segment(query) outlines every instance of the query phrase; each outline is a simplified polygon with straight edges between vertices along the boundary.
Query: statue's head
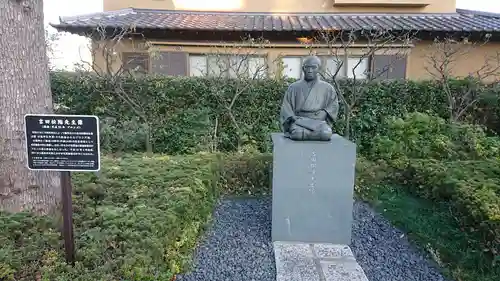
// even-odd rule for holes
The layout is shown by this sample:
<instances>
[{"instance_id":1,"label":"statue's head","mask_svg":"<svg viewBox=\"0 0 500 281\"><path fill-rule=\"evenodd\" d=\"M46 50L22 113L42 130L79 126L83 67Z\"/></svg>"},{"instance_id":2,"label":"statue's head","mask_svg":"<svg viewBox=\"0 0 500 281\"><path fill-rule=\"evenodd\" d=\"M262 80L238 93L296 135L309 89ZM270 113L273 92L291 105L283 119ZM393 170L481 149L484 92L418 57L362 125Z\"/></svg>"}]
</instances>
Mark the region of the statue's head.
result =
<instances>
[{"instance_id":1,"label":"statue's head","mask_svg":"<svg viewBox=\"0 0 500 281\"><path fill-rule=\"evenodd\" d=\"M317 79L318 75L321 65L321 60L316 56L309 56L304 59L303 63L302 68L304 75L304 79L307 81L311 81Z\"/></svg>"}]
</instances>

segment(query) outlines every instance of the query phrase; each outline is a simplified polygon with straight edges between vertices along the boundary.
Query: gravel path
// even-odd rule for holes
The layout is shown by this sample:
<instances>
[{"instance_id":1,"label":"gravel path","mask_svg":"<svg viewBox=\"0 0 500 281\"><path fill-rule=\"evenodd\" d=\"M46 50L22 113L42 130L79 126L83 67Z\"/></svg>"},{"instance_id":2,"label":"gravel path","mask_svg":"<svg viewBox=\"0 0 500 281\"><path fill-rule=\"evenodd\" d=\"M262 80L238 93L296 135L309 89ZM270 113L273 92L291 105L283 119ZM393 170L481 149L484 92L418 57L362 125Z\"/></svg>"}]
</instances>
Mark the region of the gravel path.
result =
<instances>
[{"instance_id":1,"label":"gravel path","mask_svg":"<svg viewBox=\"0 0 500 281\"><path fill-rule=\"evenodd\" d=\"M271 239L271 201L269 197L264 199L228 199L221 201L215 211L214 218L214 223L205 236L195 253L194 271L177 277L178 281L276 281L273 249ZM372 211L366 204L356 202L354 208L353 237L351 247L358 262L364 270L370 281L445 281L438 271L409 244L402 232L394 228L383 218Z\"/></svg>"},{"instance_id":2,"label":"gravel path","mask_svg":"<svg viewBox=\"0 0 500 281\"><path fill-rule=\"evenodd\" d=\"M184 281L275 281L276 277L273 247L271 240L271 199L231 199L233 200L223 200L215 210L213 226L207 231L206 236L196 250L195 256L194 271L190 272L184 276L178 276L177 280Z\"/></svg>"}]
</instances>

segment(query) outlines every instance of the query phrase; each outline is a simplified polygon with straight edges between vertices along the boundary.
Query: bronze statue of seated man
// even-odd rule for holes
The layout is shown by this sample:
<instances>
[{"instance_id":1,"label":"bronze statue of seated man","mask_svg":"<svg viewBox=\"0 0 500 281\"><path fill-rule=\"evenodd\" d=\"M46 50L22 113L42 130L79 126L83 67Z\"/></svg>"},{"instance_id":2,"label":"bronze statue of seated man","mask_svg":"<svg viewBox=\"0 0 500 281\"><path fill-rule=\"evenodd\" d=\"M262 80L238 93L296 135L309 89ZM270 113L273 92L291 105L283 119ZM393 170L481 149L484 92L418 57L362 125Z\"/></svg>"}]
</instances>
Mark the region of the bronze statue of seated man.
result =
<instances>
[{"instance_id":1,"label":"bronze statue of seated man","mask_svg":"<svg viewBox=\"0 0 500 281\"><path fill-rule=\"evenodd\" d=\"M285 93L281 109L280 121L285 137L298 141L304 141L308 140L315 141L329 141L333 133L330 125L337 119L339 105L337 95L332 85L319 79L318 73L321 67L321 62L319 58L315 56L310 56L304 59L302 67L303 74L303 79L297 81L291 84Z\"/></svg>"}]
</instances>

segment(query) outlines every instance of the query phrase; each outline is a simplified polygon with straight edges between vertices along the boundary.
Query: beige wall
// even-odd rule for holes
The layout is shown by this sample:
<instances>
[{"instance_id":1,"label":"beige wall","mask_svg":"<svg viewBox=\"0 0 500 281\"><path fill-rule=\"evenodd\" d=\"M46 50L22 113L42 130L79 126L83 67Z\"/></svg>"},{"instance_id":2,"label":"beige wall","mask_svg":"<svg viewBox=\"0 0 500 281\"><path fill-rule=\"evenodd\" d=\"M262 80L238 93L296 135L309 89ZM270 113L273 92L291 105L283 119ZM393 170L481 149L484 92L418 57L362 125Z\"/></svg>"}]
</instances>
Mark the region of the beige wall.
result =
<instances>
[{"instance_id":1,"label":"beige wall","mask_svg":"<svg viewBox=\"0 0 500 281\"><path fill-rule=\"evenodd\" d=\"M461 45L460 50L452 58L454 62L450 66L451 73L455 76L465 76L470 73L474 73L481 69L484 74L487 70L484 65L489 65L489 69L498 68L499 64L500 43L489 43L482 46L473 46ZM408 54L406 73L407 79L419 80L433 78L429 71L433 71L431 60L431 56L437 57L443 52L438 50L429 42L420 42L411 48L405 50ZM273 49L268 49L260 48L247 51L243 47L239 54L260 54L266 56L269 64L269 70L271 76L277 69L277 61L282 56L302 56L310 54L312 50L302 47L291 47L294 45L274 45ZM232 54L237 54L228 48L205 46L197 46L181 45L181 43L169 42L171 43L154 45L151 49L153 54L159 51L180 51L192 54L222 53L224 49ZM116 52L118 56L113 62L112 69L118 69L121 64L119 53L129 51L148 53L148 50L139 42L126 41L116 46ZM105 60L102 55L102 51L97 51L94 63L101 69L105 69ZM381 54L388 55L401 52L402 48L395 46L393 50L380 50ZM361 48L354 48L349 51L352 56L364 54ZM328 49L317 48L313 51L319 55L328 53Z\"/></svg>"},{"instance_id":2,"label":"beige wall","mask_svg":"<svg viewBox=\"0 0 500 281\"><path fill-rule=\"evenodd\" d=\"M105 11L114 10L131 7L138 8L180 10L217 11L235 11L258 12L409 12L440 13L455 12L456 5L456 0L340 0L335 4L335 0L220 0L216 1L202 0L103 0L103 7Z\"/></svg>"},{"instance_id":3,"label":"beige wall","mask_svg":"<svg viewBox=\"0 0 500 281\"><path fill-rule=\"evenodd\" d=\"M500 55L500 43L474 44L467 45L461 44L454 47L450 45L447 47L438 47L434 46L429 42L422 42L414 47L409 58L407 71L408 77L415 79L426 79L431 78L438 73L432 63L433 60L437 61L437 66L443 63L445 56L439 55L444 53L443 50L447 50L448 53L454 53L454 56L449 56L449 67L450 71L454 76L461 77L467 76L470 73L475 73L479 71L481 77L485 77L489 80L500 78L489 75L485 76L493 71L498 73Z\"/></svg>"}]
</instances>

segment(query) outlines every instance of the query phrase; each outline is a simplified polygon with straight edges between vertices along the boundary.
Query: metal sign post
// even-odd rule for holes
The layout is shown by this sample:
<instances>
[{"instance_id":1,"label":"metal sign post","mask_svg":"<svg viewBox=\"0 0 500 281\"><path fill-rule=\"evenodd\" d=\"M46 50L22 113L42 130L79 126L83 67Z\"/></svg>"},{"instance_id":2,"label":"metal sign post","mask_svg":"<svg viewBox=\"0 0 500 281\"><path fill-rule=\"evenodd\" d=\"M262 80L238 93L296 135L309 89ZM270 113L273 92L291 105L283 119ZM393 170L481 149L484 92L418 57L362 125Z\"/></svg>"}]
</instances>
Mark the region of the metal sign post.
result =
<instances>
[{"instance_id":1,"label":"metal sign post","mask_svg":"<svg viewBox=\"0 0 500 281\"><path fill-rule=\"evenodd\" d=\"M66 259L67 263L74 265L75 259L75 252L73 230L73 220L71 172L95 172L100 170L99 120L97 116L81 115L32 114L25 115L26 150L28 169L33 170L56 171L61 172L62 207L63 221L63 231Z\"/></svg>"}]
</instances>

